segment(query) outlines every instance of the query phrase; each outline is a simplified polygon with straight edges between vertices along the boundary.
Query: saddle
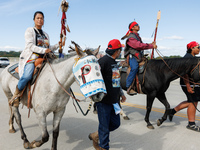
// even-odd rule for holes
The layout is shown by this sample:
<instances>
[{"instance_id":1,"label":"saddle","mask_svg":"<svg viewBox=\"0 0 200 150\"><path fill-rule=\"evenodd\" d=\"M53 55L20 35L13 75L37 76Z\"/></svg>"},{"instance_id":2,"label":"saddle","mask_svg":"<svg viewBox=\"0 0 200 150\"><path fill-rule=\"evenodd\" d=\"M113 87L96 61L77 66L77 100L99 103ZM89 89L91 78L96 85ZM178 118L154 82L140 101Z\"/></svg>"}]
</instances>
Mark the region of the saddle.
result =
<instances>
[{"instance_id":1,"label":"saddle","mask_svg":"<svg viewBox=\"0 0 200 150\"><path fill-rule=\"evenodd\" d=\"M31 80L30 82L29 80L28 87L28 101L27 106L28 108L32 108L31 101L31 85L33 85L34 84L36 80L39 75L39 74L45 65L46 63L45 59L42 58L38 58L34 63L35 67L32 79ZM18 66L19 64L17 63L8 68L8 72L14 77L19 80L20 79L19 75ZM26 86L23 91L24 92L26 87L28 86ZM23 96L23 93L22 94Z\"/></svg>"},{"instance_id":2,"label":"saddle","mask_svg":"<svg viewBox=\"0 0 200 150\"><path fill-rule=\"evenodd\" d=\"M39 70L41 70L44 66L46 64L45 59L41 58L40 58L36 59L37 60L33 63L35 64L35 69L33 75L33 76L30 82L32 86L34 84L39 72ZM14 77L19 80L20 79L19 75L18 66L19 64L17 63L8 68L8 72ZM41 65L41 67L37 67L40 65Z\"/></svg>"},{"instance_id":3,"label":"saddle","mask_svg":"<svg viewBox=\"0 0 200 150\"><path fill-rule=\"evenodd\" d=\"M144 84L142 83L144 82L140 83L140 82L138 78L138 75L141 74L145 73L146 68L147 66L148 60L146 56L148 55L144 55L139 63L139 68L135 78L132 83L131 86L132 89L138 93L144 94L143 93L141 89L141 84ZM126 61L125 60L122 64L122 67L127 67L126 74L127 72L127 78L129 74L131 69L129 65L129 56L128 54Z\"/></svg>"}]
</instances>

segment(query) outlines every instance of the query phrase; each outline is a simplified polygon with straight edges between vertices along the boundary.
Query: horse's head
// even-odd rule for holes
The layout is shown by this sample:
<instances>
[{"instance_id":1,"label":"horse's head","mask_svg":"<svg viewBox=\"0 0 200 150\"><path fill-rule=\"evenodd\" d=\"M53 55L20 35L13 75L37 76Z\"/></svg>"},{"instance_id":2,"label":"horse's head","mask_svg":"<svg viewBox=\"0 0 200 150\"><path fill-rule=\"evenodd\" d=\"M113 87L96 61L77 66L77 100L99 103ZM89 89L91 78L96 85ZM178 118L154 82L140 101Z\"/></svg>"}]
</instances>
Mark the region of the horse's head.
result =
<instances>
[{"instance_id":1,"label":"horse's head","mask_svg":"<svg viewBox=\"0 0 200 150\"><path fill-rule=\"evenodd\" d=\"M80 86L80 89L82 93L85 97L90 97L94 102L98 102L102 100L106 92L106 90L103 78L101 74L100 67L97 60L96 55L98 54L100 46L94 51L87 50L83 51L81 49L76 43L72 42L75 46L75 50L79 57L77 59L73 67L73 73ZM73 49L72 47L69 48Z\"/></svg>"}]
</instances>

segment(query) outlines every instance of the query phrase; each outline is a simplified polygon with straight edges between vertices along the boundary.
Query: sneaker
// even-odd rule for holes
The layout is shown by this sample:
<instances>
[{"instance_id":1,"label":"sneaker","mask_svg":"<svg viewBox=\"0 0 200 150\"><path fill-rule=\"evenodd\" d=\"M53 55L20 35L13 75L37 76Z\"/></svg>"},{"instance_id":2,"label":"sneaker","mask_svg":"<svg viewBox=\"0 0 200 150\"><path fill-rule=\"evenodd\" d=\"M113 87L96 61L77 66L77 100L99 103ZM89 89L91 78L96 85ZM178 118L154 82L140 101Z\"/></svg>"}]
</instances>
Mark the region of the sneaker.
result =
<instances>
[{"instance_id":1,"label":"sneaker","mask_svg":"<svg viewBox=\"0 0 200 150\"><path fill-rule=\"evenodd\" d=\"M194 131L200 132L200 127L196 125L189 125L189 124L185 127L188 129L190 129Z\"/></svg>"}]
</instances>

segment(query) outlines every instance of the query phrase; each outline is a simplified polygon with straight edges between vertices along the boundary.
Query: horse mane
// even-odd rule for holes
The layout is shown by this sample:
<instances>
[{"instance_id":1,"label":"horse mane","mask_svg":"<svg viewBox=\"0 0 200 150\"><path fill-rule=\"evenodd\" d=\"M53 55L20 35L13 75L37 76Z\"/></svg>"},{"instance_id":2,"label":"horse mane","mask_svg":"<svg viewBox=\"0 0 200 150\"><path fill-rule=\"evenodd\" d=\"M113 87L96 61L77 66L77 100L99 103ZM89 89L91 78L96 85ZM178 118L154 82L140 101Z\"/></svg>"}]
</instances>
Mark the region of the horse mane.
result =
<instances>
[{"instance_id":1,"label":"horse mane","mask_svg":"<svg viewBox=\"0 0 200 150\"><path fill-rule=\"evenodd\" d=\"M75 53L77 52L71 52L71 53L67 55L67 57L60 59L55 59L50 63L53 64L57 64L71 58L72 57L78 54Z\"/></svg>"},{"instance_id":2,"label":"horse mane","mask_svg":"<svg viewBox=\"0 0 200 150\"><path fill-rule=\"evenodd\" d=\"M149 63L151 63L151 66L157 68L157 70L165 70L163 69L168 68L168 66L172 69L174 68L179 69L180 67L180 70L183 66L184 63L185 67L190 66L188 65L195 63L193 62L198 62L199 57L198 59L198 57L193 57L195 58L172 58L164 59L164 61L161 59L157 60L153 59L154 60L149 60ZM165 60L166 64L164 62Z\"/></svg>"},{"instance_id":3,"label":"horse mane","mask_svg":"<svg viewBox=\"0 0 200 150\"><path fill-rule=\"evenodd\" d=\"M68 50L69 54L67 58L59 59L55 59L51 62L49 63L56 64L57 64L66 60L76 55L77 55L76 51L74 47L70 45L70 47L69 45L70 50ZM76 43L73 41L71 41L72 43L73 44L79 49L83 52L84 52L88 55L93 55L92 50L89 48L88 48L83 51L81 47Z\"/></svg>"},{"instance_id":4,"label":"horse mane","mask_svg":"<svg viewBox=\"0 0 200 150\"><path fill-rule=\"evenodd\" d=\"M74 51L71 51L67 56L67 57L60 59L55 59L51 62L49 63L56 64L57 64L71 58L72 57L78 54ZM88 48L89 49L84 50L87 55L93 55L92 50Z\"/></svg>"}]
</instances>

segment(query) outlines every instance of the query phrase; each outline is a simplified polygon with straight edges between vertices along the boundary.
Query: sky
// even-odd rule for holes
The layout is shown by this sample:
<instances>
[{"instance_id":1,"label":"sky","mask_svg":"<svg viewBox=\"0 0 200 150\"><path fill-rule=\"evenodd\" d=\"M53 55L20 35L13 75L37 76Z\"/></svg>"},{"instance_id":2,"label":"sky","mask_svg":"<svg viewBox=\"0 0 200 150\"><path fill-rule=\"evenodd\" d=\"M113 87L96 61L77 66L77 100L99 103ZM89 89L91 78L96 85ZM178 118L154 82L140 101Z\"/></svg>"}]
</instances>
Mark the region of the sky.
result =
<instances>
[{"instance_id":1,"label":"sky","mask_svg":"<svg viewBox=\"0 0 200 150\"><path fill-rule=\"evenodd\" d=\"M64 53L67 53L69 49L68 46L71 45L71 41L74 41L80 45L82 49L89 48L96 48L101 44L101 51L105 51L106 48L109 41L113 39L119 39L123 45L125 44L125 40L121 40L128 30L129 23L135 20L140 25L140 29L139 33L144 43L150 43L154 40L154 35L157 19L157 14L160 9L161 13L161 16L158 27L156 43L161 54L165 56L178 55L183 56L186 52L186 46L189 42L194 41L200 42L199 34L200 32L200 15L199 11L200 1L198 0L140 0L134 1L136 0L68 0L70 6L66 14L67 18L67 23L71 31L71 32L67 34L67 38ZM8 51L12 50L17 51L22 51L25 46L24 34L27 28L34 26L33 16L36 11L42 11L45 15L43 30L49 34L50 38L50 44L53 45L58 43L60 37L61 23L60 24L61 16L61 9L59 13L60 0L0 0L0 51ZM158 55L155 51L155 56L159 56Z\"/></svg>"}]
</instances>

